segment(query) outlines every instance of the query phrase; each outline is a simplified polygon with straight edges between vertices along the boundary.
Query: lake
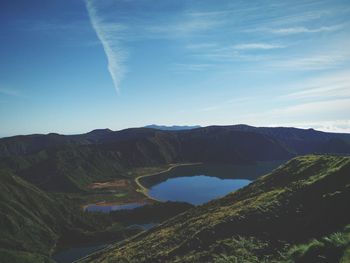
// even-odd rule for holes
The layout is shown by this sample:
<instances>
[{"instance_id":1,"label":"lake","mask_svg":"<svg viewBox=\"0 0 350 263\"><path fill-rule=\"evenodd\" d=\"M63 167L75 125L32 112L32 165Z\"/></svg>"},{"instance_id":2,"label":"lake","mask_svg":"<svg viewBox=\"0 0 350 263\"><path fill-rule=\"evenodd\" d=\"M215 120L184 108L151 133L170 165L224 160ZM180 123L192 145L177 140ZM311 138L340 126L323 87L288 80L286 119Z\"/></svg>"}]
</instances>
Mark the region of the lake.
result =
<instances>
[{"instance_id":1,"label":"lake","mask_svg":"<svg viewBox=\"0 0 350 263\"><path fill-rule=\"evenodd\" d=\"M207 202L211 200L225 195L230 192L234 191L247 185L251 182L251 180L243 179L221 179L221 178L203 175L194 175L185 177L171 178L152 187L149 191L149 195L158 200L165 201L178 201L187 202L195 205L199 205Z\"/></svg>"},{"instance_id":2,"label":"lake","mask_svg":"<svg viewBox=\"0 0 350 263\"><path fill-rule=\"evenodd\" d=\"M283 163L282 161L275 162L262 162L251 165L204 165L182 166L177 167L168 172L161 173L153 176L141 178L139 182L149 189L148 195L156 199L162 201L178 201L187 202L195 205L199 205L223 196L231 192L239 189L247 185L262 175L268 173Z\"/></svg>"},{"instance_id":3,"label":"lake","mask_svg":"<svg viewBox=\"0 0 350 263\"><path fill-rule=\"evenodd\" d=\"M139 182L144 186L149 189L148 194L155 199L162 201L176 201L187 202L195 205L199 205L209 201L223 196L229 193L245 186L259 177L272 171L286 161L274 161L270 162L260 162L248 165L207 164L203 164L179 166L169 171L146 177L140 178ZM133 209L145 205L138 203L131 203L127 204L90 204L85 207L85 210L91 212L102 212L107 213L118 210L127 209Z\"/></svg>"}]
</instances>

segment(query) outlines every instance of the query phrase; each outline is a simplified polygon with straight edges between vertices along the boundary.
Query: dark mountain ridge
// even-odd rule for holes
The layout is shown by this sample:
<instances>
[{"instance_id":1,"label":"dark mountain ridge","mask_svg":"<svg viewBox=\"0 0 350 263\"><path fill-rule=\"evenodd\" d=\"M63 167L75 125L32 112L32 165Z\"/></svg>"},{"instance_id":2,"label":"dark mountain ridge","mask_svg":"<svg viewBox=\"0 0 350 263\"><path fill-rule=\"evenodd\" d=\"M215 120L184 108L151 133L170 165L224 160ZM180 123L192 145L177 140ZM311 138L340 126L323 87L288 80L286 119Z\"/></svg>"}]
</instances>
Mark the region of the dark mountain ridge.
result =
<instances>
[{"instance_id":1,"label":"dark mountain ridge","mask_svg":"<svg viewBox=\"0 0 350 263\"><path fill-rule=\"evenodd\" d=\"M201 162L206 163L214 162L235 164L252 163L260 161L286 160L298 155L313 153L350 155L350 134L327 133L311 130L306 130L291 128L259 128L242 125L235 126L212 126L190 130L174 131L164 131L146 128L134 128L117 131L112 131L107 129L97 130L82 135L60 135L56 134L40 135L18 136L0 139L0 167L10 168L14 173L45 190L64 192L74 192L83 190L85 186L92 182L117 178L124 178L127 171L136 167L156 166L173 163Z\"/></svg>"},{"instance_id":2,"label":"dark mountain ridge","mask_svg":"<svg viewBox=\"0 0 350 263\"><path fill-rule=\"evenodd\" d=\"M322 132L311 129L305 129L278 127L274 128L266 127L256 127L245 125L233 125L231 126L211 126L187 130L168 131L149 128L133 128L117 131L112 131L108 129L98 129L84 134L74 135L63 135L52 133L46 135L40 134L15 136L0 139L0 157L29 154L34 153L47 148L63 145L80 145L99 144L149 138L164 134L180 138L188 136L205 136L209 135L224 136L233 136L238 135L228 131L235 131L246 132L264 135L279 142L291 152L296 155L317 152L322 153L326 152L350 154L350 134Z\"/></svg>"},{"instance_id":3,"label":"dark mountain ridge","mask_svg":"<svg viewBox=\"0 0 350 263\"><path fill-rule=\"evenodd\" d=\"M182 130L189 130L194 129L202 127L198 125L189 126L185 125L171 125L173 126L159 125L154 124L150 125L144 126L144 128L149 128L161 130L177 131Z\"/></svg>"}]
</instances>

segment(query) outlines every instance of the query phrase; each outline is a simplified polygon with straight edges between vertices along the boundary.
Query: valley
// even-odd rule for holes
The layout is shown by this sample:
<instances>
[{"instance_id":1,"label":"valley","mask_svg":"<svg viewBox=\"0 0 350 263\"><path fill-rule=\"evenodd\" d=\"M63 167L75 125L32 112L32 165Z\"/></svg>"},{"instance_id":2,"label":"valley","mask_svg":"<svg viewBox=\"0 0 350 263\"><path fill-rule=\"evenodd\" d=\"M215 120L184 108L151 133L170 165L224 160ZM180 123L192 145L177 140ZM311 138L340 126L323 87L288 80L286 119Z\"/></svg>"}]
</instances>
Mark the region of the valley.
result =
<instances>
[{"instance_id":1,"label":"valley","mask_svg":"<svg viewBox=\"0 0 350 263\"><path fill-rule=\"evenodd\" d=\"M245 126L213 126L182 131L163 131L145 128L124 130L116 132L100 130L85 134L64 136L54 134L16 137L0 139L0 177L3 189L1 196L0 210L2 214L1 228L3 234L0 240L2 256L10 262L52 262L52 254L75 260L103 247L108 244L108 248L139 233L137 237L158 235L164 225L172 225L176 228L171 218L180 214L185 217L200 213L207 207L211 211L211 204L221 204L227 199L226 194L247 191L254 195L253 187L261 176L269 173L290 159L302 154L317 154L301 160L301 165L306 167L311 163L325 162L324 167L339 158L339 166L348 157L327 157L327 153L333 156L349 155L350 151L349 137L345 134L333 134L314 131L284 128L264 129ZM164 256L159 256L149 249L150 257L140 262L163 262ZM189 227L193 231L198 227L181 223L176 232L181 233ZM231 208L227 207L227 212L235 213L234 201ZM129 251L128 256L133 263L134 252ZM246 243L254 246L261 243L260 235L254 244ZM204 217L214 218L218 215L210 213ZM155 239L155 243L163 244L163 239ZM108 252L108 257L116 260L112 252ZM161 248L162 253L168 253L168 248ZM337 139L336 147L328 147ZM86 260L95 262L95 255ZM310 173L304 176L313 176L314 172L311 168ZM117 254L117 258L125 258L124 254ZM102 254L101 261L105 260L107 254ZM177 262L169 256L168 262ZM266 199L273 192L266 192ZM197 239L202 240L202 233ZM291 168L291 176L295 171ZM283 203L284 209L289 209ZM341 229L334 227L333 231ZM187 255L182 258L187 260ZM197 256L202 257L201 252Z\"/></svg>"},{"instance_id":2,"label":"valley","mask_svg":"<svg viewBox=\"0 0 350 263\"><path fill-rule=\"evenodd\" d=\"M349 199L349 183L350 161L349 157L313 156L307 156L291 160L287 164L264 176L248 186L226 196L190 210L149 231L101 251L86 258L81 262L232 262L243 260L251 262L348 262L350 245L349 214L346 207Z\"/></svg>"}]
</instances>

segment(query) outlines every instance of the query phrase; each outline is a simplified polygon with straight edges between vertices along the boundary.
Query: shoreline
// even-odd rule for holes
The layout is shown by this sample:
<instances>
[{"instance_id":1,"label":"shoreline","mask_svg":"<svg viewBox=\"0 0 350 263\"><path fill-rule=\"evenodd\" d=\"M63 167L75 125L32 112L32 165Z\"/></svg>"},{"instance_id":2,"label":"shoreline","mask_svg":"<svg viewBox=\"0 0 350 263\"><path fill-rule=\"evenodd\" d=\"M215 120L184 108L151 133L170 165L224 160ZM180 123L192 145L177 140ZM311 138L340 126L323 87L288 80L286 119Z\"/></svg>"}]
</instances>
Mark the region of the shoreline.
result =
<instances>
[{"instance_id":1,"label":"shoreline","mask_svg":"<svg viewBox=\"0 0 350 263\"><path fill-rule=\"evenodd\" d=\"M96 202L81 205L81 208L85 211L86 208L91 205L107 206L112 205L123 205L131 203L138 203L143 204L155 202L164 202L164 201L156 199L148 194L149 189L144 186L139 180L146 177L154 176L168 172L178 167L184 166L199 165L204 163L198 162L196 163L184 163L168 164L171 166L161 171L146 174L140 175L135 178L131 179L130 181L135 183L134 191L143 195L145 199L136 199L131 202L119 201L107 201L103 200Z\"/></svg>"},{"instance_id":2,"label":"shoreline","mask_svg":"<svg viewBox=\"0 0 350 263\"><path fill-rule=\"evenodd\" d=\"M147 198L151 200L159 202L164 202L155 198L154 198L148 194L149 189L142 185L139 180L143 178L157 175L165 173L170 171L175 168L183 166L199 165L204 163L199 162L197 163L186 163L170 164L172 165L168 168L162 171L150 174L142 175L139 176L134 179L134 181L139 188L140 189L136 189L137 192L141 193Z\"/></svg>"}]
</instances>

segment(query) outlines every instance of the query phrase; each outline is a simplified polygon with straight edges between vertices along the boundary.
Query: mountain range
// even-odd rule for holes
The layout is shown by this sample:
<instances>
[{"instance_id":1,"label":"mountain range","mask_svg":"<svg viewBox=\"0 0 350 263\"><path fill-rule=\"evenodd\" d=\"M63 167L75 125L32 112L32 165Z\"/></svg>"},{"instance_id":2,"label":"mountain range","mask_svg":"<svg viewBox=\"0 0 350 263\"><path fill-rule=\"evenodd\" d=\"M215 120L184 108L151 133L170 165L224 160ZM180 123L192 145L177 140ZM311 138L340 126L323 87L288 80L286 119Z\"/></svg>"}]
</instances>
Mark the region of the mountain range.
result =
<instances>
[{"instance_id":1,"label":"mountain range","mask_svg":"<svg viewBox=\"0 0 350 263\"><path fill-rule=\"evenodd\" d=\"M10 168L12 172L42 189L51 191L64 192L81 192L87 184L99 180L104 180L116 178L123 178L126 170L136 167L153 166L173 163L196 162L213 162L237 164L248 163L259 161L284 160L300 155L317 153L318 154L331 154L346 155L350 154L350 134L328 133L310 129L306 130L293 128L260 128L244 125L236 125L232 126L212 126L188 130L168 131L146 128L136 128L117 131L106 129L95 130L85 134L75 135L62 135L56 134L17 136L0 139L0 167Z\"/></svg>"},{"instance_id":2,"label":"mountain range","mask_svg":"<svg viewBox=\"0 0 350 263\"><path fill-rule=\"evenodd\" d=\"M129 214L123 214L113 217L82 212L81 205L101 193L87 189L91 183L119 179L133 182L135 169L150 169L154 167L166 167L175 163L206 163L249 164L261 161L288 160L300 155L317 154L296 158L245 188L220 199L198 207L174 204L178 212L188 210L155 228L132 239L86 259L95 262L245 262L280 262L285 259L295 258L294 262L326 262L330 258L341 258L349 241L347 203L349 199L349 157L340 157L350 155L350 134L331 133L293 128L261 128L244 125L214 126L172 131L147 128L136 128L117 131L101 129L78 135L41 134L0 138L0 256L6 262L51 262L49 256L63 244L67 246L76 242L100 241L107 242L120 240L139 232L140 230L126 228L120 223L128 221ZM144 209L155 214L163 214L172 208L165 204L159 207ZM141 216L146 218L142 209L132 216L136 220ZM309 261L316 255L321 255L326 261Z\"/></svg>"},{"instance_id":3,"label":"mountain range","mask_svg":"<svg viewBox=\"0 0 350 263\"><path fill-rule=\"evenodd\" d=\"M161 130L171 130L175 131L182 130L189 130L199 128L202 126L196 125L189 126L183 125L171 125L173 126L159 125L153 124L151 125L147 125L143 127L145 128L149 128Z\"/></svg>"}]
</instances>

